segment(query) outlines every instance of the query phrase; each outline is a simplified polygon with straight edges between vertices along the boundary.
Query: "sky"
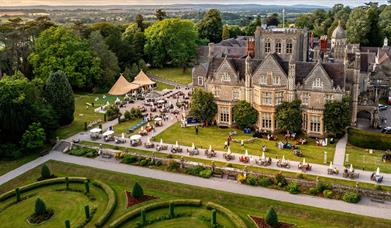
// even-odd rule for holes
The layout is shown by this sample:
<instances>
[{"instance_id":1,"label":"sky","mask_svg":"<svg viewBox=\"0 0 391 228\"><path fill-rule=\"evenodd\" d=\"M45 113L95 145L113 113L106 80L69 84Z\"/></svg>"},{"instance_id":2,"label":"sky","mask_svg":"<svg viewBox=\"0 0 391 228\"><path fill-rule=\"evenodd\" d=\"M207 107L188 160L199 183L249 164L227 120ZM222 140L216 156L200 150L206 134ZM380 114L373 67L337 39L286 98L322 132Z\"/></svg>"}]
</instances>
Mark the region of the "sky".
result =
<instances>
[{"instance_id":1,"label":"sky","mask_svg":"<svg viewBox=\"0 0 391 228\"><path fill-rule=\"evenodd\" d=\"M370 2L372 0L275 0L271 1L259 0L0 0L0 6L10 6L43 5L143 5L166 4L186 4L184 3L197 4L207 3L209 4L213 3L224 4L240 4L251 3L269 5L280 5L303 4L307 4L327 6L331 6L337 3L341 3L347 5L353 6L362 5L366 2ZM382 4L388 2L385 0L376 1Z\"/></svg>"}]
</instances>

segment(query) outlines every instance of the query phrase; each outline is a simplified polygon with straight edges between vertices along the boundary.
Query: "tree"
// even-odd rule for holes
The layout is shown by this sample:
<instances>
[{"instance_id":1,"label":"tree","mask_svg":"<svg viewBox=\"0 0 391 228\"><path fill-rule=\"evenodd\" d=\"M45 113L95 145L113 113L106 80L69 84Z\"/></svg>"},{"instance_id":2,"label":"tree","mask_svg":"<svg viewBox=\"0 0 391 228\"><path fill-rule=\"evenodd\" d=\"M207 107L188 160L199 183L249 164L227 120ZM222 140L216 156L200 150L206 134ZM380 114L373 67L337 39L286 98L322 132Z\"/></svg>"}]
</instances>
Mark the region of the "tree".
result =
<instances>
[{"instance_id":1,"label":"tree","mask_svg":"<svg viewBox=\"0 0 391 228\"><path fill-rule=\"evenodd\" d=\"M50 28L41 33L35 43L35 46L33 51L28 58L34 69L34 73L36 76L45 80L49 77L50 73L61 70L65 72L73 88L80 90L91 90L94 86L94 79L96 76L101 74L100 61L93 53L87 41L80 38L71 30L61 26Z\"/></svg>"},{"instance_id":2,"label":"tree","mask_svg":"<svg viewBox=\"0 0 391 228\"><path fill-rule=\"evenodd\" d=\"M383 38L384 36L381 29L379 27L379 16L381 12L381 10L378 5L378 3L372 2L366 4L368 5L366 12L367 13L370 26L370 29L367 35L368 45L371 46L377 47L382 45L383 43Z\"/></svg>"},{"instance_id":3,"label":"tree","mask_svg":"<svg viewBox=\"0 0 391 228\"><path fill-rule=\"evenodd\" d=\"M138 27L141 31L144 31L144 19L142 15L141 14L137 14L135 20Z\"/></svg>"},{"instance_id":4,"label":"tree","mask_svg":"<svg viewBox=\"0 0 391 228\"><path fill-rule=\"evenodd\" d=\"M357 43L366 44L369 42L367 38L367 35L370 30L370 24L368 16L365 10L361 7L356 7L351 13L347 22L347 27L348 41L351 43Z\"/></svg>"},{"instance_id":5,"label":"tree","mask_svg":"<svg viewBox=\"0 0 391 228\"><path fill-rule=\"evenodd\" d=\"M379 17L379 27L388 39L391 40L391 5L387 5L380 14Z\"/></svg>"},{"instance_id":6,"label":"tree","mask_svg":"<svg viewBox=\"0 0 391 228\"><path fill-rule=\"evenodd\" d=\"M131 51L131 52L128 53L132 55L130 60L123 62L127 64L126 67L130 66L134 63L136 63L141 60L144 56L144 50L145 40L144 31L143 33L139 27L138 27L136 23L131 23L126 29L124 33L122 35L122 42L126 43L125 45L129 47Z\"/></svg>"},{"instance_id":7,"label":"tree","mask_svg":"<svg viewBox=\"0 0 391 228\"><path fill-rule=\"evenodd\" d=\"M174 66L183 66L185 70L188 63L193 60L196 54L197 42L198 36L197 31L192 21L186 20L182 20L175 18L156 22L145 30L145 36L146 40L145 49L145 53L153 67L161 67L167 64L171 64Z\"/></svg>"},{"instance_id":8,"label":"tree","mask_svg":"<svg viewBox=\"0 0 391 228\"><path fill-rule=\"evenodd\" d=\"M260 26L262 26L262 23L260 15L257 15L256 19L247 26L245 27L245 31L246 35L251 36L253 36L255 32L257 27Z\"/></svg>"},{"instance_id":9,"label":"tree","mask_svg":"<svg viewBox=\"0 0 391 228\"><path fill-rule=\"evenodd\" d=\"M271 209L270 207L266 213L265 220L265 222L266 224L271 226L271 227L275 228L279 226L278 217L276 212L274 208L272 206Z\"/></svg>"},{"instance_id":10,"label":"tree","mask_svg":"<svg viewBox=\"0 0 391 228\"><path fill-rule=\"evenodd\" d=\"M40 123L32 123L25 132L22 137L21 142L20 142L24 149L30 150L34 152L35 151L37 151L43 147L46 139L46 136L45 131L42 127Z\"/></svg>"},{"instance_id":11,"label":"tree","mask_svg":"<svg viewBox=\"0 0 391 228\"><path fill-rule=\"evenodd\" d=\"M222 18L219 10L215 9L211 9L204 15L203 19L199 22L198 26L198 30L201 38L206 39L207 39L211 42L217 43L221 41L223 27Z\"/></svg>"},{"instance_id":12,"label":"tree","mask_svg":"<svg viewBox=\"0 0 391 228\"><path fill-rule=\"evenodd\" d=\"M327 102L325 106L324 115L324 122L326 131L338 137L339 137L343 136L346 127L350 125L351 119L350 104L350 100L348 97L344 97L342 101L335 101Z\"/></svg>"},{"instance_id":13,"label":"tree","mask_svg":"<svg viewBox=\"0 0 391 228\"><path fill-rule=\"evenodd\" d=\"M252 126L256 123L258 115L257 111L251 106L251 104L245 101L240 101L240 102L236 104L233 108L233 115L235 123L241 128L251 127Z\"/></svg>"},{"instance_id":14,"label":"tree","mask_svg":"<svg viewBox=\"0 0 391 228\"><path fill-rule=\"evenodd\" d=\"M277 13L273 13L273 14L268 17L267 16L266 22L267 26L278 26L280 22L279 19L279 17Z\"/></svg>"},{"instance_id":15,"label":"tree","mask_svg":"<svg viewBox=\"0 0 391 228\"><path fill-rule=\"evenodd\" d=\"M47 179L51 177L52 177L52 175L50 171L50 170L46 164L42 164L44 165L41 167L41 178L43 179Z\"/></svg>"},{"instance_id":16,"label":"tree","mask_svg":"<svg viewBox=\"0 0 391 228\"><path fill-rule=\"evenodd\" d=\"M137 199L139 199L143 197L144 195L143 188L136 182L133 187L132 194L133 197Z\"/></svg>"},{"instance_id":17,"label":"tree","mask_svg":"<svg viewBox=\"0 0 391 228\"><path fill-rule=\"evenodd\" d=\"M222 40L225 40L230 38L230 34L229 27L228 25L224 25L223 27L222 36Z\"/></svg>"},{"instance_id":18,"label":"tree","mask_svg":"<svg viewBox=\"0 0 391 228\"><path fill-rule=\"evenodd\" d=\"M235 25L231 26L228 26L230 38L237 38L239 36L243 35L243 32L239 26Z\"/></svg>"},{"instance_id":19,"label":"tree","mask_svg":"<svg viewBox=\"0 0 391 228\"><path fill-rule=\"evenodd\" d=\"M47 213L47 209L45 204L43 200L39 198L37 198L35 202L35 215L43 215Z\"/></svg>"},{"instance_id":20,"label":"tree","mask_svg":"<svg viewBox=\"0 0 391 228\"><path fill-rule=\"evenodd\" d=\"M110 106L109 106L106 111L107 116L109 121L113 120L121 116L121 113L119 109L116 104L115 106L114 104Z\"/></svg>"},{"instance_id":21,"label":"tree","mask_svg":"<svg viewBox=\"0 0 391 228\"><path fill-rule=\"evenodd\" d=\"M100 76L96 76L94 83L97 87L101 89L105 89L112 85L114 81L116 76L120 71L118 64L118 60L115 54L111 51L110 51L108 46L105 42L103 36L97 31L95 31L90 34L89 40L91 47L95 54L100 60L100 66L102 70L102 74Z\"/></svg>"},{"instance_id":22,"label":"tree","mask_svg":"<svg viewBox=\"0 0 391 228\"><path fill-rule=\"evenodd\" d=\"M195 89L193 92L191 105L190 114L191 115L195 117L204 122L213 120L217 112L217 106L214 100L214 97L212 93L204 91L205 90L199 89Z\"/></svg>"},{"instance_id":23,"label":"tree","mask_svg":"<svg viewBox=\"0 0 391 228\"><path fill-rule=\"evenodd\" d=\"M301 101L299 100L295 100L291 102L282 102L282 104L277 107L276 113L276 117L278 125L279 128L284 131L288 131L299 132L301 131L302 121L302 111L300 105L301 105Z\"/></svg>"},{"instance_id":24,"label":"tree","mask_svg":"<svg viewBox=\"0 0 391 228\"><path fill-rule=\"evenodd\" d=\"M46 83L45 88L45 97L48 102L53 108L58 118L60 125L65 125L69 124L74 120L75 104L73 92L70 84L66 76L63 71L59 71L51 74Z\"/></svg>"},{"instance_id":25,"label":"tree","mask_svg":"<svg viewBox=\"0 0 391 228\"><path fill-rule=\"evenodd\" d=\"M161 9L157 9L155 13L155 15L158 21L162 21L167 15L167 13Z\"/></svg>"}]
</instances>

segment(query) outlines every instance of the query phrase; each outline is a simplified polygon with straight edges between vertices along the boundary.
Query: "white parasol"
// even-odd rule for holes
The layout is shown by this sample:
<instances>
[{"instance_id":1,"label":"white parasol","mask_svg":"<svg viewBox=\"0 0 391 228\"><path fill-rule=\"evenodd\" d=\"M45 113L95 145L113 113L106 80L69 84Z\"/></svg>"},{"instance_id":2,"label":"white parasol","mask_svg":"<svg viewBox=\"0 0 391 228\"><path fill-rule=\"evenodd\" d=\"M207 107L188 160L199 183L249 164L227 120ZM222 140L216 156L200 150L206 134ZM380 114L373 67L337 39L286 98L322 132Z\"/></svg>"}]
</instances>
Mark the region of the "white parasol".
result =
<instances>
[{"instance_id":1,"label":"white parasol","mask_svg":"<svg viewBox=\"0 0 391 228\"><path fill-rule=\"evenodd\" d=\"M143 131L144 129L143 125L140 130Z\"/></svg>"},{"instance_id":2,"label":"white parasol","mask_svg":"<svg viewBox=\"0 0 391 228\"><path fill-rule=\"evenodd\" d=\"M108 102L107 100L106 105L109 106L110 104L109 100Z\"/></svg>"},{"instance_id":3,"label":"white parasol","mask_svg":"<svg viewBox=\"0 0 391 228\"><path fill-rule=\"evenodd\" d=\"M285 156L283 155L282 159L282 163L283 163L287 162L285 160Z\"/></svg>"},{"instance_id":4,"label":"white parasol","mask_svg":"<svg viewBox=\"0 0 391 228\"><path fill-rule=\"evenodd\" d=\"M105 132L104 131L103 136L108 136L114 134L114 131L109 130Z\"/></svg>"},{"instance_id":5,"label":"white parasol","mask_svg":"<svg viewBox=\"0 0 391 228\"><path fill-rule=\"evenodd\" d=\"M130 137L130 140L137 140L141 139L142 136L140 135L134 135Z\"/></svg>"},{"instance_id":6,"label":"white parasol","mask_svg":"<svg viewBox=\"0 0 391 228\"><path fill-rule=\"evenodd\" d=\"M102 129L98 128L94 128L90 130L90 133L98 133L102 131Z\"/></svg>"},{"instance_id":7,"label":"white parasol","mask_svg":"<svg viewBox=\"0 0 391 228\"><path fill-rule=\"evenodd\" d=\"M245 152L245 156L248 157L248 150L246 148Z\"/></svg>"},{"instance_id":8,"label":"white parasol","mask_svg":"<svg viewBox=\"0 0 391 228\"><path fill-rule=\"evenodd\" d=\"M149 137L147 139L147 144L151 144Z\"/></svg>"},{"instance_id":9,"label":"white parasol","mask_svg":"<svg viewBox=\"0 0 391 228\"><path fill-rule=\"evenodd\" d=\"M380 176L380 168L378 167L376 171L376 176Z\"/></svg>"},{"instance_id":10,"label":"white parasol","mask_svg":"<svg viewBox=\"0 0 391 228\"><path fill-rule=\"evenodd\" d=\"M264 160L266 159L265 154L263 151L262 154L261 159Z\"/></svg>"},{"instance_id":11,"label":"white parasol","mask_svg":"<svg viewBox=\"0 0 391 228\"><path fill-rule=\"evenodd\" d=\"M301 164L305 165L306 163L305 158L303 158L303 163Z\"/></svg>"},{"instance_id":12,"label":"white parasol","mask_svg":"<svg viewBox=\"0 0 391 228\"><path fill-rule=\"evenodd\" d=\"M157 117L156 116L155 121L161 121L163 119L159 117Z\"/></svg>"},{"instance_id":13,"label":"white parasol","mask_svg":"<svg viewBox=\"0 0 391 228\"><path fill-rule=\"evenodd\" d=\"M349 171L352 172L354 171L353 166L351 163Z\"/></svg>"},{"instance_id":14,"label":"white parasol","mask_svg":"<svg viewBox=\"0 0 391 228\"><path fill-rule=\"evenodd\" d=\"M329 168L332 169L333 169L333 164L331 160Z\"/></svg>"},{"instance_id":15,"label":"white parasol","mask_svg":"<svg viewBox=\"0 0 391 228\"><path fill-rule=\"evenodd\" d=\"M122 139L125 139L125 135L126 134L122 133Z\"/></svg>"},{"instance_id":16,"label":"white parasol","mask_svg":"<svg viewBox=\"0 0 391 228\"><path fill-rule=\"evenodd\" d=\"M163 146L163 139L161 139L160 142L160 146Z\"/></svg>"},{"instance_id":17,"label":"white parasol","mask_svg":"<svg viewBox=\"0 0 391 228\"><path fill-rule=\"evenodd\" d=\"M231 154L231 150L229 146L227 152L229 154Z\"/></svg>"},{"instance_id":18,"label":"white parasol","mask_svg":"<svg viewBox=\"0 0 391 228\"><path fill-rule=\"evenodd\" d=\"M175 145L177 149L179 146L178 141L177 140Z\"/></svg>"},{"instance_id":19,"label":"white parasol","mask_svg":"<svg viewBox=\"0 0 391 228\"><path fill-rule=\"evenodd\" d=\"M209 149L209 151L212 151L212 146L210 144Z\"/></svg>"},{"instance_id":20,"label":"white parasol","mask_svg":"<svg viewBox=\"0 0 391 228\"><path fill-rule=\"evenodd\" d=\"M148 121L147 126L148 127L150 127L150 123Z\"/></svg>"},{"instance_id":21,"label":"white parasol","mask_svg":"<svg viewBox=\"0 0 391 228\"><path fill-rule=\"evenodd\" d=\"M120 103L122 101L117 97L115 101L115 103Z\"/></svg>"},{"instance_id":22,"label":"white parasol","mask_svg":"<svg viewBox=\"0 0 391 228\"><path fill-rule=\"evenodd\" d=\"M195 146L193 142L192 144L192 150L196 149L195 148Z\"/></svg>"},{"instance_id":23,"label":"white parasol","mask_svg":"<svg viewBox=\"0 0 391 228\"><path fill-rule=\"evenodd\" d=\"M156 102L162 104L166 102L164 100L160 100Z\"/></svg>"}]
</instances>

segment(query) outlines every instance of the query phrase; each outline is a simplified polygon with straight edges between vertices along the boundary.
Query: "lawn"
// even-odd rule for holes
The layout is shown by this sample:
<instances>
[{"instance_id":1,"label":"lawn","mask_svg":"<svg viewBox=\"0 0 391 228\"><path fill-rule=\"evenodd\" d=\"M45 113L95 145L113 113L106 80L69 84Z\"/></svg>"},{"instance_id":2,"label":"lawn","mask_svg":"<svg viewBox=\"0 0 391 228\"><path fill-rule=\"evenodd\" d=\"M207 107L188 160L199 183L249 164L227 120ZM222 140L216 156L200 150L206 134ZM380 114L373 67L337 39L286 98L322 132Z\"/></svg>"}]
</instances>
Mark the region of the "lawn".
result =
<instances>
[{"instance_id":1,"label":"lawn","mask_svg":"<svg viewBox=\"0 0 391 228\"><path fill-rule=\"evenodd\" d=\"M0 176L23 165L35 159L40 155L36 153L35 154L31 154L24 156L21 158L14 160L0 160Z\"/></svg>"},{"instance_id":2,"label":"lawn","mask_svg":"<svg viewBox=\"0 0 391 228\"><path fill-rule=\"evenodd\" d=\"M119 124L113 126L113 130L114 130L116 136L122 136L122 133L125 133L125 137L129 137L131 135L127 134L128 130L129 129L133 126L137 124L137 123L141 121L141 119L136 119L134 120L133 120L122 122Z\"/></svg>"},{"instance_id":3,"label":"lawn","mask_svg":"<svg viewBox=\"0 0 391 228\"><path fill-rule=\"evenodd\" d=\"M55 135L63 139L71 136L79 132L84 131L84 124L85 122L89 123L93 121L100 120L104 121L104 114L95 112L93 107L87 105L87 103L91 104L94 103L94 106L97 107L104 104L108 101L112 104L118 96L114 96L104 95L107 97L104 99L102 94L75 94L75 106L74 121L69 125L61 127L57 131ZM94 100L99 96L99 101ZM121 98L123 97L118 97Z\"/></svg>"},{"instance_id":4,"label":"lawn","mask_svg":"<svg viewBox=\"0 0 391 228\"><path fill-rule=\"evenodd\" d=\"M386 163L382 162L382 156L384 153L384 151L377 150L373 150L373 154L370 154L368 149L361 148L351 145L347 145L346 152L346 154L349 154L349 161L347 164L345 161L345 165L348 165L353 164L353 167L359 169L363 169L372 171L376 171L377 167L379 167L381 172L387 173L391 173L391 163Z\"/></svg>"},{"instance_id":5,"label":"lawn","mask_svg":"<svg viewBox=\"0 0 391 228\"><path fill-rule=\"evenodd\" d=\"M157 88L156 86L155 90L160 91L162 91L166 89L171 90L175 88L176 87L160 82L156 82Z\"/></svg>"},{"instance_id":6,"label":"lawn","mask_svg":"<svg viewBox=\"0 0 391 228\"><path fill-rule=\"evenodd\" d=\"M177 199L182 198L200 199L205 202L210 201L220 204L228 208L241 217L249 227L254 227L247 215L249 214L263 217L267 209L272 206L277 210L279 219L284 222L295 224L299 227L374 227L379 228L391 226L391 221L387 220L367 217L310 207L281 202L262 198L229 193L210 189L142 177L102 170L94 168L86 167L60 162L50 161L49 166L54 173L58 176L84 176L93 179L98 179L110 185L116 192L118 204L109 222L129 211L144 204L137 205L125 210L125 197L124 190L130 190L136 181L143 187L145 194L158 197L163 200ZM33 182L36 178L40 176L40 168L38 167L14 179L0 187L0 192L12 189L16 186L22 185Z\"/></svg>"},{"instance_id":7,"label":"lawn","mask_svg":"<svg viewBox=\"0 0 391 228\"><path fill-rule=\"evenodd\" d=\"M0 204L1 211L0 216L0 221L2 221L2 227L27 227L29 226L26 220L34 211L35 200L39 197L45 202L46 207L54 210L54 216L39 226L42 227L64 227L64 221L68 219L71 223L71 227L76 227L85 220L84 206L89 205L90 211L95 207L97 210L89 224L90 225L94 223L101 215L107 203L107 196L102 190L91 185L90 190L91 195L95 196L96 200L92 201L85 195L83 194L84 188L84 184L79 184L71 183L70 186L71 191L58 191L64 189L64 184L59 184L42 187L22 194L22 196L31 196L21 202L8 207L6 206L16 200L13 197L1 203Z\"/></svg>"},{"instance_id":8,"label":"lawn","mask_svg":"<svg viewBox=\"0 0 391 228\"><path fill-rule=\"evenodd\" d=\"M252 135L245 134L239 130L226 128L224 129L213 126L205 128L200 128L198 136L195 134L195 130L191 127L183 128L177 123L155 137L156 141L158 141L162 138L165 143L175 144L177 140L180 145L191 146L193 142L197 147L208 148L210 144L215 149L222 151L224 151L224 142L226 141L230 131L236 130L238 134L234 139L244 140L252 137ZM292 150L287 149L281 150L277 148L276 143L279 141L270 141L263 139L257 139L253 142L244 144L244 148L238 143L232 142L230 147L232 152L239 153L244 153L247 148L249 154L260 156L262 152L261 151L262 145L266 145L267 149L266 156L270 156L274 158L280 158L284 155L286 159L298 161L302 161L303 157L301 158L293 155ZM326 147L320 147L316 145L313 139L309 139L308 144L300 146L306 160L306 162L323 164L324 158L324 151L327 151L328 161L332 161L334 156L335 149L335 145L329 145ZM280 135L279 139L284 140L284 137Z\"/></svg>"},{"instance_id":9,"label":"lawn","mask_svg":"<svg viewBox=\"0 0 391 228\"><path fill-rule=\"evenodd\" d=\"M169 80L180 84L184 84L186 85L192 82L192 79L191 70L189 67L185 73L183 73L183 68L160 68L162 69L155 68L157 69L152 69L148 72L150 73L154 76L167 80Z\"/></svg>"}]
</instances>

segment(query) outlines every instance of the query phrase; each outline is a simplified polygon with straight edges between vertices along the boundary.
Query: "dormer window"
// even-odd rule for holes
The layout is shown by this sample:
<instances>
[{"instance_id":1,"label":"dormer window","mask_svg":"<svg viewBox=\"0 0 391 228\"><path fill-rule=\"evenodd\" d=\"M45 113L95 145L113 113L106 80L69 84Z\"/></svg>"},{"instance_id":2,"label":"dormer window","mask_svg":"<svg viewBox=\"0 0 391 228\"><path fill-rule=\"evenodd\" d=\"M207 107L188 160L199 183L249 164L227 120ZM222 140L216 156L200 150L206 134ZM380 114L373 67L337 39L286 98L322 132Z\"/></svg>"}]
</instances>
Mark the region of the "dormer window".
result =
<instances>
[{"instance_id":1,"label":"dormer window","mask_svg":"<svg viewBox=\"0 0 391 228\"><path fill-rule=\"evenodd\" d=\"M312 88L323 88L323 83L320 78L316 78L312 83Z\"/></svg>"},{"instance_id":2,"label":"dormer window","mask_svg":"<svg viewBox=\"0 0 391 228\"><path fill-rule=\"evenodd\" d=\"M280 77L278 76L274 76L271 78L273 78L272 82L273 80L273 85L280 85Z\"/></svg>"},{"instance_id":3,"label":"dormer window","mask_svg":"<svg viewBox=\"0 0 391 228\"><path fill-rule=\"evenodd\" d=\"M199 76L198 79L198 84L199 86L203 86L203 77Z\"/></svg>"},{"instance_id":4,"label":"dormer window","mask_svg":"<svg viewBox=\"0 0 391 228\"><path fill-rule=\"evenodd\" d=\"M231 81L231 79L228 73L226 72L223 74L222 81L229 82Z\"/></svg>"},{"instance_id":5,"label":"dormer window","mask_svg":"<svg viewBox=\"0 0 391 228\"><path fill-rule=\"evenodd\" d=\"M260 80L260 84L263 85L267 85L267 79L266 75L261 75Z\"/></svg>"}]
</instances>

